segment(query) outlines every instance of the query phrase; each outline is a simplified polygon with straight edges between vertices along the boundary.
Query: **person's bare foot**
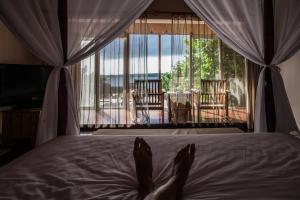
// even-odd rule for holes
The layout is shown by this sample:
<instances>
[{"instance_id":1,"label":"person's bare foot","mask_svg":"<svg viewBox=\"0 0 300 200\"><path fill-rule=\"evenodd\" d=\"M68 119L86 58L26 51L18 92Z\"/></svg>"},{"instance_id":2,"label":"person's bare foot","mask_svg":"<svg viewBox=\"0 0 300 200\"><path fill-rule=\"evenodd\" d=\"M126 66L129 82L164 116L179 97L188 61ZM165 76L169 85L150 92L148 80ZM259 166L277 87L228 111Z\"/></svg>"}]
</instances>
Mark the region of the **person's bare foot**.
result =
<instances>
[{"instance_id":1,"label":"person's bare foot","mask_svg":"<svg viewBox=\"0 0 300 200\"><path fill-rule=\"evenodd\" d=\"M175 181L177 186L176 199L177 200L181 199L182 197L182 191L188 177L192 164L194 160L195 154L195 144L188 144L188 145L179 151L174 159L174 164L172 172L172 176L175 177Z\"/></svg>"},{"instance_id":2,"label":"person's bare foot","mask_svg":"<svg viewBox=\"0 0 300 200\"><path fill-rule=\"evenodd\" d=\"M153 167L152 164L152 154L151 147L146 143L144 139L138 137L135 139L134 146L133 154L134 158L136 167L136 173L139 184L139 194L138 199L144 199L149 193L153 191L154 187L152 176Z\"/></svg>"},{"instance_id":3,"label":"person's bare foot","mask_svg":"<svg viewBox=\"0 0 300 200\"><path fill-rule=\"evenodd\" d=\"M148 195L145 199L146 200L177 200L181 199L182 195L182 191L188 177L189 172L191 167L194 160L195 152L195 144L189 144L183 148L179 151L174 159L174 164L172 172L172 175L168 181L164 184Z\"/></svg>"}]
</instances>

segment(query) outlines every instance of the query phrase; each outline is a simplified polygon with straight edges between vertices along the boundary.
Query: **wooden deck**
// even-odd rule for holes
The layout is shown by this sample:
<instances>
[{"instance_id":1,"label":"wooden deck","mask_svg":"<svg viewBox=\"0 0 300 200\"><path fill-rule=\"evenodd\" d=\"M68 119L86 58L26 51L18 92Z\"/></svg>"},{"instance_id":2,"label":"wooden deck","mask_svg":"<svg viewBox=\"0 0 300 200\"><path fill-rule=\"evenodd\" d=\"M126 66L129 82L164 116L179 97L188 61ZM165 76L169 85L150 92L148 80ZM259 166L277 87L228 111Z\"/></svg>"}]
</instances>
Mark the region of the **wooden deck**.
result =
<instances>
[{"instance_id":1,"label":"wooden deck","mask_svg":"<svg viewBox=\"0 0 300 200\"><path fill-rule=\"evenodd\" d=\"M91 124L106 125L125 125L129 126L133 124L130 119L130 113L123 109L105 109L97 112L94 110L81 110L80 119L80 123L87 125ZM231 123L233 124L238 123L246 123L246 108L229 108L228 117L225 117L225 111L221 110L219 112L216 110L202 110L200 115L200 121L198 121L198 117L194 114L191 115L191 118L186 121L179 121L176 123L181 124L189 123L191 124L196 123L194 124L204 123L202 124L209 123L220 123L218 124ZM157 125L162 124L162 120L161 111L149 110L150 120L150 124ZM168 121L168 110L169 109L165 108L164 113L164 124L171 124L173 123ZM137 116L141 116L141 111L139 111Z\"/></svg>"}]
</instances>

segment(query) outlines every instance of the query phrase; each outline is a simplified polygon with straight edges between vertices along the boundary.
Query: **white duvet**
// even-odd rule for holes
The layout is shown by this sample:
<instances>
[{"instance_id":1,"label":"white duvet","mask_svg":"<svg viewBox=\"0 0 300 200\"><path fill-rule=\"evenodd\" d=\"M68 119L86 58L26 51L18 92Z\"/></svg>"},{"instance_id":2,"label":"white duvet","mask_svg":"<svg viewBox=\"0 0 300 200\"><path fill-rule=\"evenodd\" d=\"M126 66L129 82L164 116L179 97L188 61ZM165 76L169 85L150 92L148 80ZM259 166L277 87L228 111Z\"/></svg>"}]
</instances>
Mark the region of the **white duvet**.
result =
<instances>
[{"instance_id":1,"label":"white duvet","mask_svg":"<svg viewBox=\"0 0 300 200\"><path fill-rule=\"evenodd\" d=\"M184 199L188 200L243 199L254 199L271 200L275 199L300 200L300 140L286 134L275 133L263 134L244 133L238 134L230 134L185 135L159 136L142 136L152 146L154 170L153 174L155 185L158 186L166 181L170 175L173 158L181 147L188 143L196 143L196 157L184 190ZM134 200L137 194L137 183L134 162L132 154L133 142L136 136L70 136L68 137L60 137L28 153L0 169L0 199L104 199L115 200L119 199Z\"/></svg>"}]
</instances>

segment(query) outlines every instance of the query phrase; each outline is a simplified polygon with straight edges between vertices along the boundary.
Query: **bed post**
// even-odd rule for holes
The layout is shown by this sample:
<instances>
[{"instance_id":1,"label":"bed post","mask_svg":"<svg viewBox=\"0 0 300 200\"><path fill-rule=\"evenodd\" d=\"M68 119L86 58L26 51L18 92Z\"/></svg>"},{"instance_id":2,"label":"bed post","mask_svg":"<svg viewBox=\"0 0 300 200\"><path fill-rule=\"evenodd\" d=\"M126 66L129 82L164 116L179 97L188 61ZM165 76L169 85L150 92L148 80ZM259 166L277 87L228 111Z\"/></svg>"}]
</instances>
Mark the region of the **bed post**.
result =
<instances>
[{"instance_id":1,"label":"bed post","mask_svg":"<svg viewBox=\"0 0 300 200\"><path fill-rule=\"evenodd\" d=\"M68 107L68 103L67 94L65 69L61 69L60 74L60 78L58 92L58 115L57 130L57 134L58 136L66 134L67 116ZM62 46L63 47L64 63L66 63L67 59L67 50L68 40L67 42L68 36L67 38L68 30L68 16L67 12L68 10L67 1L69 0L58 0L58 15L61 34Z\"/></svg>"},{"instance_id":2,"label":"bed post","mask_svg":"<svg viewBox=\"0 0 300 200\"><path fill-rule=\"evenodd\" d=\"M265 47L264 52L264 58L266 65L270 65L274 56L274 25L273 4L273 0L264 0L264 43ZM274 132L276 127L276 117L274 100L273 91L273 87L271 75L271 71L270 67L267 67L265 73L265 83L266 81L265 89L266 93L265 97L267 130L269 132Z\"/></svg>"}]
</instances>

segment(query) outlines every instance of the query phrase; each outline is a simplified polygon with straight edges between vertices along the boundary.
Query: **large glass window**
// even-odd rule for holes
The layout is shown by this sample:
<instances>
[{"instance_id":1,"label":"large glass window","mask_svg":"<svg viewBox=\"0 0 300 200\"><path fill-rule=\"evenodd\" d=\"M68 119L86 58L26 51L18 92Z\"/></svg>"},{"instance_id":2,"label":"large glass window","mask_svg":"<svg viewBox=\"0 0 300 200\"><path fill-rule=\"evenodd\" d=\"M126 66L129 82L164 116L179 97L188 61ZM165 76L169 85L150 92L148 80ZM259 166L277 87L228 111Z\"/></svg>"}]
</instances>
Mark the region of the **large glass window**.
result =
<instances>
[{"instance_id":1,"label":"large glass window","mask_svg":"<svg viewBox=\"0 0 300 200\"><path fill-rule=\"evenodd\" d=\"M244 58L220 41L214 33L204 23L197 22L198 32L192 32L195 27L190 27L191 21L179 19L177 29L171 30L171 20L166 26L166 30L162 31L163 27L160 21L153 21L152 28L160 31L139 32L129 31L113 41L95 55L81 61L80 72L80 106L87 119L84 123L93 119L93 123L104 124L130 124L135 115L139 115L130 110L134 105L133 96L130 92L134 90L134 84L135 80L155 80L160 79L162 83L162 90L166 93L164 98L165 120L169 114L167 96L180 93L185 94L191 99L191 94L196 90L199 94L200 98L204 80L212 80L206 82L220 82L221 79L225 80L228 92L228 100L229 114L225 116L225 111L217 112L215 108L211 110L201 108L201 111L192 111L204 116L204 123L207 118L214 119L225 117L217 122L235 121L242 122L246 120L246 102L245 77L245 62ZM150 110L150 117L153 123L152 117L158 119L158 112ZM210 98L206 104L211 104L215 97ZM188 120L195 119L195 116L189 116ZM190 109L186 107L183 109Z\"/></svg>"}]
</instances>

